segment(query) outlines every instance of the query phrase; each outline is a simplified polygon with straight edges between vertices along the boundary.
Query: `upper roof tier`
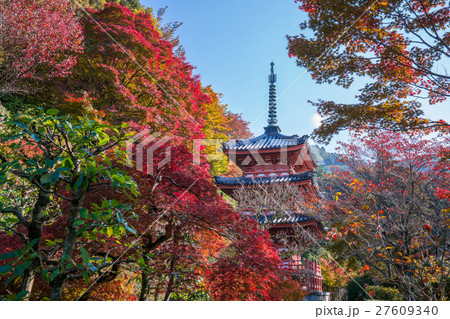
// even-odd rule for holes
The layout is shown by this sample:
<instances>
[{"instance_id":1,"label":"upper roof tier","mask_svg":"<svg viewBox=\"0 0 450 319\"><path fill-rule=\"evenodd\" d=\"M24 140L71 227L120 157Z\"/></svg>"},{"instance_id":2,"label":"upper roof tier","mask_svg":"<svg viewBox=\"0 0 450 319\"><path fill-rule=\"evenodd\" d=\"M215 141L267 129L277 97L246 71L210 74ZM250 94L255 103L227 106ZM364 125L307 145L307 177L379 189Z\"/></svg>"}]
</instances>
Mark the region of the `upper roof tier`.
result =
<instances>
[{"instance_id":1,"label":"upper roof tier","mask_svg":"<svg viewBox=\"0 0 450 319\"><path fill-rule=\"evenodd\" d=\"M257 137L251 139L241 140L236 140L236 142L227 142L223 144L223 151L248 151L259 150L274 149L285 148L305 144L308 138L308 134L301 137L297 135L287 136L280 133L280 129L276 126L269 126L265 128L265 133Z\"/></svg>"}]
</instances>

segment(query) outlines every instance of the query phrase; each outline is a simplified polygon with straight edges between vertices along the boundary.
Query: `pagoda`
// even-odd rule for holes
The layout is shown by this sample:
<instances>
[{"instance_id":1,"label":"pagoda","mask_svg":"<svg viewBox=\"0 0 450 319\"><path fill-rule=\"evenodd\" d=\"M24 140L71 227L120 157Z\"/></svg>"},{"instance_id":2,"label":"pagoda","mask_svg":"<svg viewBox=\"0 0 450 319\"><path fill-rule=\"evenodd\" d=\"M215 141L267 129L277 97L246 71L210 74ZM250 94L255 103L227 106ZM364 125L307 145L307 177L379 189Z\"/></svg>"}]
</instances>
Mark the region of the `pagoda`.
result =
<instances>
[{"instance_id":1,"label":"pagoda","mask_svg":"<svg viewBox=\"0 0 450 319\"><path fill-rule=\"evenodd\" d=\"M222 145L223 152L242 170L242 175L238 177L229 177L215 176L215 183L227 195L235 197L237 191L242 188L266 187L270 185L279 184L288 187L298 187L307 204L318 198L318 193L314 180L314 172L317 166L309 151L307 135L300 136L296 135L283 135L280 128L277 124L276 85L277 76L274 72L274 65L272 61L269 79L269 97L268 124L264 129L264 133L254 138L227 142ZM251 212L246 213L254 218L267 229L278 249L282 258L282 252L286 249L276 236L282 233L293 234L300 231L306 231L310 239L301 243L307 245L324 235L322 223L312 216L297 212L279 212L274 208L268 208L264 215L257 216ZM322 280L320 264L311 258L299 255L292 255L283 260L283 267L290 268L294 270L307 269L311 274L306 282L306 287L309 292L318 293L322 292Z\"/></svg>"}]
</instances>

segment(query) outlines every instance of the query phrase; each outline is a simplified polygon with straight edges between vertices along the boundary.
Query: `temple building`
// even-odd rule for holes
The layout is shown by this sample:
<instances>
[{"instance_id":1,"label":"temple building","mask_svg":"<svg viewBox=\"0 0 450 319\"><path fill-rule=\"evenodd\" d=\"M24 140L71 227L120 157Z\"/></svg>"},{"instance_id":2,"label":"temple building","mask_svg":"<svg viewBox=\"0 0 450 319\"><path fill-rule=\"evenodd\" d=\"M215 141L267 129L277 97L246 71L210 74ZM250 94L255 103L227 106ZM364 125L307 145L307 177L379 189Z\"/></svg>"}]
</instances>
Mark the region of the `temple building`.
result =
<instances>
[{"instance_id":1,"label":"temple building","mask_svg":"<svg viewBox=\"0 0 450 319\"><path fill-rule=\"evenodd\" d=\"M241 189L254 188L269 189L271 185L281 185L285 187L296 187L303 196L306 205L317 199L318 193L314 180L314 172L317 166L309 151L308 144L308 136L288 135L281 134L281 128L277 125L276 88L276 82L277 78L274 72L274 65L272 61L269 79L269 99L268 122L263 134L252 139L231 141L223 144L222 148L227 157L237 165L242 171L242 176L236 177L226 177L216 176L215 181L217 186L226 194L236 199L236 192ZM324 232L321 222L309 214L296 211L280 211L275 207L266 207L263 215L252 212L246 213L254 218L267 229L279 251L285 268L310 273L306 280L306 289L312 293L320 293L322 289L322 280L320 264L312 258L299 254L291 254L286 257L284 253L295 239L295 234L307 234L298 242L302 245L308 245L323 236ZM279 239L281 234L285 234L288 241Z\"/></svg>"}]
</instances>

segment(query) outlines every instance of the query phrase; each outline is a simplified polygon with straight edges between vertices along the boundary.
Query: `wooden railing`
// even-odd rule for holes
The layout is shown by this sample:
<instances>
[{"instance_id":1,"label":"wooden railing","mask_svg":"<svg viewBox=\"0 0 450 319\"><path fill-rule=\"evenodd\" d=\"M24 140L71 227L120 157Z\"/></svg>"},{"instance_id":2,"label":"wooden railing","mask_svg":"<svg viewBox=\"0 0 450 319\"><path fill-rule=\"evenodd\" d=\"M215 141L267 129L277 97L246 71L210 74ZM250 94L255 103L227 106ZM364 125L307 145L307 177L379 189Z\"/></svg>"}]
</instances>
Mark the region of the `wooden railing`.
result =
<instances>
[{"instance_id":1,"label":"wooden railing","mask_svg":"<svg viewBox=\"0 0 450 319\"><path fill-rule=\"evenodd\" d=\"M311 292L316 291L322 291L322 284L321 267L320 263L314 260L310 260L307 258L302 258L298 255L294 255L289 258L282 261L281 267L287 269L291 270L300 274L307 276L305 281L306 285L306 289Z\"/></svg>"}]
</instances>

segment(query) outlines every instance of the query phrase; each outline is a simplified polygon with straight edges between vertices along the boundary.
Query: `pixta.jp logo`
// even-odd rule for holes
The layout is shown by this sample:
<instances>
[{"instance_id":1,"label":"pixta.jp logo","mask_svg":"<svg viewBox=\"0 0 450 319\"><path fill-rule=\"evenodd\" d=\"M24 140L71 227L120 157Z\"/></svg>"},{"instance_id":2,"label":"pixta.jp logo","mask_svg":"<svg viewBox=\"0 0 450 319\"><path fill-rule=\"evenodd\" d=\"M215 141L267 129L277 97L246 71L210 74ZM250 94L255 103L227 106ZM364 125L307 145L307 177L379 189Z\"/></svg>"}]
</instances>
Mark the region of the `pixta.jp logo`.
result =
<instances>
[{"instance_id":1,"label":"pixta.jp logo","mask_svg":"<svg viewBox=\"0 0 450 319\"><path fill-rule=\"evenodd\" d=\"M135 169L149 175L153 175L155 166L160 169L170 162L171 156L171 147L168 143L171 139L166 136L161 137L161 133L151 133L147 130L144 130L135 135L126 142L127 154L127 166L132 167L136 165ZM165 154L164 158L160 159L158 163L154 163L155 152L161 148L164 147L163 153Z\"/></svg>"}]
</instances>

